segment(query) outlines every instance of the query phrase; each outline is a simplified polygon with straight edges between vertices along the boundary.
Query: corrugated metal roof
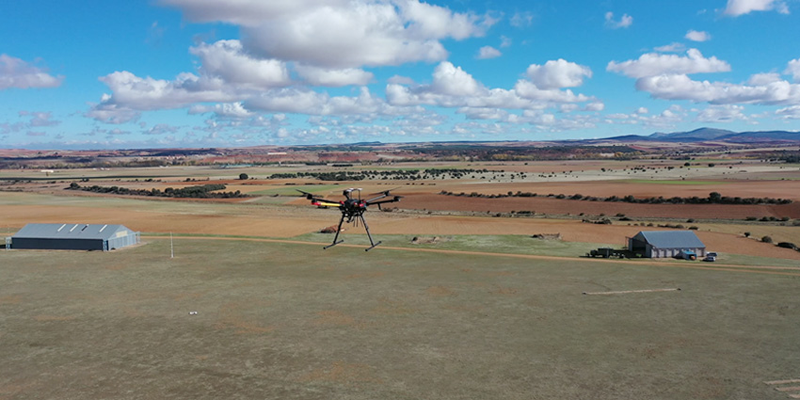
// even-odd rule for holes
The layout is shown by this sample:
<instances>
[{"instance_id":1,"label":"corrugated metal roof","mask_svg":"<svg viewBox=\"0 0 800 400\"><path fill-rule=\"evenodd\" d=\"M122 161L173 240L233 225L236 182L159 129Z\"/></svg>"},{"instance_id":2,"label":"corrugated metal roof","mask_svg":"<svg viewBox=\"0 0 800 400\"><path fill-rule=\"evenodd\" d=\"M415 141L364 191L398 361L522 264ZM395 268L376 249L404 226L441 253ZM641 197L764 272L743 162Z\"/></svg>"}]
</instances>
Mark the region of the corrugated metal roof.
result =
<instances>
[{"instance_id":1,"label":"corrugated metal roof","mask_svg":"<svg viewBox=\"0 0 800 400\"><path fill-rule=\"evenodd\" d=\"M93 239L108 240L120 236L124 236L131 232L129 229L122 225L79 224L38 224L33 223L28 224L15 234L12 238L45 238L52 239L56 238L67 239Z\"/></svg>"},{"instance_id":2,"label":"corrugated metal roof","mask_svg":"<svg viewBox=\"0 0 800 400\"><path fill-rule=\"evenodd\" d=\"M693 231L642 231L635 236L640 237L643 237L647 243L661 249L678 248L682 249L687 248L705 248L705 246L696 235Z\"/></svg>"}]
</instances>

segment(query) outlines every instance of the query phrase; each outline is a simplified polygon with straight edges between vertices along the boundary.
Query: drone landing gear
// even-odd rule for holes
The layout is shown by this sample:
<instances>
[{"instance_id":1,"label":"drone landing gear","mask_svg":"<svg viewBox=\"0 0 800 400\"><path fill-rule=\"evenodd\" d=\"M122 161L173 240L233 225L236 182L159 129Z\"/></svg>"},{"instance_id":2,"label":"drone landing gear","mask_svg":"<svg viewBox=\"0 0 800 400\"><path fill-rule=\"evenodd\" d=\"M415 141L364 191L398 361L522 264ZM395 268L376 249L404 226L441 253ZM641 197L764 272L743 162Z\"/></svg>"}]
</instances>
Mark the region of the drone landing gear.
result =
<instances>
[{"instance_id":1,"label":"drone landing gear","mask_svg":"<svg viewBox=\"0 0 800 400\"><path fill-rule=\"evenodd\" d=\"M360 218L365 228L367 234L370 241L371 245L370 247L365 249L365 251L369 251L377 246L383 242L380 241L376 243L375 243L372 238L370 233L369 228L363 216L364 215L359 215Z\"/></svg>"},{"instance_id":2,"label":"drone landing gear","mask_svg":"<svg viewBox=\"0 0 800 400\"><path fill-rule=\"evenodd\" d=\"M362 214L357 216L364 225L366 232L370 241L371 246L365 249L366 252L376 247L382 243L381 241L375 242L374 241L370 233L369 228ZM329 245L322 248L327 249L335 246L343 242L343 240L338 240L338 238L343 222L344 224L345 214L343 214L338 225L335 236L333 242ZM350 222L350 220L347 221Z\"/></svg>"},{"instance_id":3,"label":"drone landing gear","mask_svg":"<svg viewBox=\"0 0 800 400\"><path fill-rule=\"evenodd\" d=\"M322 248L325 250L343 242L343 240L341 240L337 241L345 216L343 213L340 219L336 232L333 242L329 245Z\"/></svg>"}]
</instances>

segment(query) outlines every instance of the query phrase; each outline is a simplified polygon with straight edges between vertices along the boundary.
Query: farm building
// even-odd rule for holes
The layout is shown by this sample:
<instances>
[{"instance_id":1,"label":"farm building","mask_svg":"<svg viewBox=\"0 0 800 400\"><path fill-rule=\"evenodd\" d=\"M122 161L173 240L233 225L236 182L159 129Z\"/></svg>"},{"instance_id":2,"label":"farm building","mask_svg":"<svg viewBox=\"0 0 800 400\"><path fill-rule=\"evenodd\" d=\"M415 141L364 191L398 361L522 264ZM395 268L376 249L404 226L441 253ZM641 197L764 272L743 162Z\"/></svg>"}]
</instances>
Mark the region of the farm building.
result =
<instances>
[{"instance_id":1,"label":"farm building","mask_svg":"<svg viewBox=\"0 0 800 400\"><path fill-rule=\"evenodd\" d=\"M7 242L7 248L18 249L52 249L75 250L98 250L107 251L121 248L139 243L139 233L120 225L60 224L28 224L10 238L10 243Z\"/></svg>"},{"instance_id":2,"label":"farm building","mask_svg":"<svg viewBox=\"0 0 800 400\"><path fill-rule=\"evenodd\" d=\"M641 254L644 257L653 258L679 257L683 254L693 253L698 257L704 257L706 252L706 247L693 231L642 231L633 237L628 239L628 250Z\"/></svg>"}]
</instances>

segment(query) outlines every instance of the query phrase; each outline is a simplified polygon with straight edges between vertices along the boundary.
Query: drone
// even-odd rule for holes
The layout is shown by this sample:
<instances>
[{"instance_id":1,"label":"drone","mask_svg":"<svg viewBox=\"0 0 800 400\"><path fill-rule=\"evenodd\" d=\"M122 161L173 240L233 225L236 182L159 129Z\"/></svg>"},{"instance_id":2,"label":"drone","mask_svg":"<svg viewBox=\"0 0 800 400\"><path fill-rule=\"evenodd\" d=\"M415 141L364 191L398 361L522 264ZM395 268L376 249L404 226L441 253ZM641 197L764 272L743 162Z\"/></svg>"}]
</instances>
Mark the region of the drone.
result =
<instances>
[{"instance_id":1,"label":"drone","mask_svg":"<svg viewBox=\"0 0 800 400\"><path fill-rule=\"evenodd\" d=\"M361 200L361 188L349 188L342 191L346 199L338 202L314 196L313 194L297 189L300 192L305 195L306 199L311 200L311 204L322 208L333 207L337 207L342 213L332 244L324 247L323 249L327 249L343 242L343 240L338 240L339 233L344 222L357 224L361 221L369 238L371 246L364 251L368 251L378 246L381 242L374 242L363 214L367 211L368 206L377 205L380 210L382 204L401 201L402 196L394 196L390 194L391 189L373 194L379 195L369 199ZM357 198L353 198L353 192L358 192Z\"/></svg>"}]
</instances>

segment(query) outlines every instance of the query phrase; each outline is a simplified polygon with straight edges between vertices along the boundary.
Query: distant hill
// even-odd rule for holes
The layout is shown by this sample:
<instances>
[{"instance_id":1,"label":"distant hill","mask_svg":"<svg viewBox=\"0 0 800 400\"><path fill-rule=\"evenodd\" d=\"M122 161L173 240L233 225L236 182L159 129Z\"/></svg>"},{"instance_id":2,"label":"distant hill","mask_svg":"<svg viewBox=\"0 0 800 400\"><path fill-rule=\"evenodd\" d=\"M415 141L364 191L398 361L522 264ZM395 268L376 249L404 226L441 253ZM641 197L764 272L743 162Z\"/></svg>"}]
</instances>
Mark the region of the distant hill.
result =
<instances>
[{"instance_id":1,"label":"distant hill","mask_svg":"<svg viewBox=\"0 0 800 400\"><path fill-rule=\"evenodd\" d=\"M645 141L676 142L693 142L716 141L735 143L754 143L782 141L800 141L800 132L782 131L765 131L735 132L727 130L710 128L701 128L687 132L678 132L666 133L658 132L647 136L633 135L626 135L607 138L603 141L617 141L622 142Z\"/></svg>"}]
</instances>

